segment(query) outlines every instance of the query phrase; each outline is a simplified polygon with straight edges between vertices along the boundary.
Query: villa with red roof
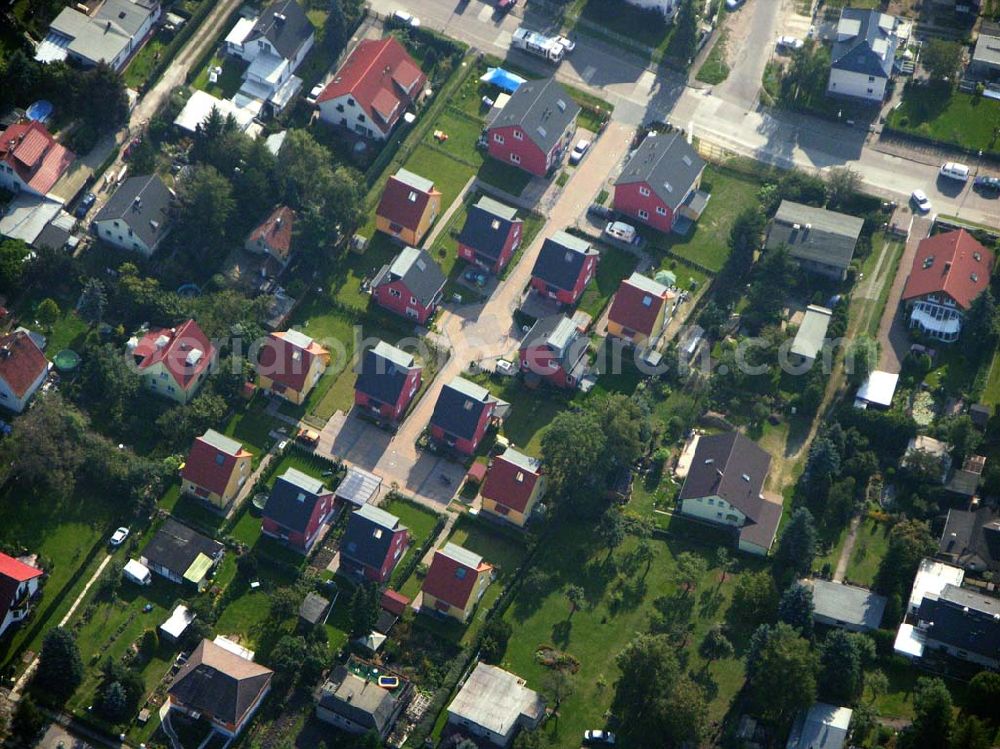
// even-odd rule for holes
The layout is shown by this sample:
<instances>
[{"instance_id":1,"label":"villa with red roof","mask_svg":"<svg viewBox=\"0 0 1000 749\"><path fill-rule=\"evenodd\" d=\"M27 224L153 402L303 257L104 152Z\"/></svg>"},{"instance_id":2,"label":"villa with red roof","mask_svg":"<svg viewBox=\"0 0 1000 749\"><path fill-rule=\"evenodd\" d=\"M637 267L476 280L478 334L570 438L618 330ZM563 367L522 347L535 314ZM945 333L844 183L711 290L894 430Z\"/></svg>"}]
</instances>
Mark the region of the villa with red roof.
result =
<instances>
[{"instance_id":1,"label":"villa with red roof","mask_svg":"<svg viewBox=\"0 0 1000 749\"><path fill-rule=\"evenodd\" d=\"M488 471L486 479L481 491L482 503L482 510L491 516L513 524L523 528L537 503L544 494L546 482L541 470L541 464L538 459L525 455L513 448L507 448L501 455L493 459Z\"/></svg>"},{"instance_id":2,"label":"villa with red roof","mask_svg":"<svg viewBox=\"0 0 1000 749\"><path fill-rule=\"evenodd\" d=\"M199 498L221 511L229 507L251 474L252 455L240 443L210 429L194 441L185 463L181 470L182 493Z\"/></svg>"},{"instance_id":3,"label":"villa with red roof","mask_svg":"<svg viewBox=\"0 0 1000 749\"><path fill-rule=\"evenodd\" d=\"M668 318L669 303L674 296L667 287L637 272L621 282L609 311L607 325L608 334L629 342L636 346L642 346L652 339L657 339Z\"/></svg>"},{"instance_id":4,"label":"villa with red roof","mask_svg":"<svg viewBox=\"0 0 1000 749\"><path fill-rule=\"evenodd\" d=\"M267 218L253 229L245 243L245 249L250 252L267 255L274 259L283 267L287 264L291 256L295 212L287 206L282 205L275 208Z\"/></svg>"},{"instance_id":5,"label":"villa with red roof","mask_svg":"<svg viewBox=\"0 0 1000 749\"><path fill-rule=\"evenodd\" d=\"M140 337L134 335L127 344L128 352L132 357L143 383L149 390L182 404L189 402L196 394L208 372L217 351L195 321L191 319L177 327L151 329Z\"/></svg>"},{"instance_id":6,"label":"villa with red roof","mask_svg":"<svg viewBox=\"0 0 1000 749\"><path fill-rule=\"evenodd\" d=\"M45 380L51 366L49 362L28 333L21 330L0 336L0 406L16 413L23 412L33 395Z\"/></svg>"},{"instance_id":7,"label":"villa with red roof","mask_svg":"<svg viewBox=\"0 0 1000 749\"><path fill-rule=\"evenodd\" d=\"M492 580L493 567L476 554L450 542L442 548L436 550L422 587L422 603L420 611L450 617L465 623Z\"/></svg>"},{"instance_id":8,"label":"villa with red roof","mask_svg":"<svg viewBox=\"0 0 1000 749\"><path fill-rule=\"evenodd\" d=\"M989 285L995 256L963 228L929 237L920 242L902 295L909 317L909 325L929 337L942 342L952 342L958 339L964 317L974 301Z\"/></svg>"},{"instance_id":9,"label":"villa with red roof","mask_svg":"<svg viewBox=\"0 0 1000 749\"><path fill-rule=\"evenodd\" d=\"M74 153L59 143L55 139L42 124L36 121L12 124L0 136L0 187L14 193L25 192L41 196L48 194L76 158Z\"/></svg>"},{"instance_id":10,"label":"villa with red roof","mask_svg":"<svg viewBox=\"0 0 1000 749\"><path fill-rule=\"evenodd\" d=\"M6 554L0 553L0 618L0 637L13 625L21 621L30 613L31 603L38 590L43 571Z\"/></svg>"},{"instance_id":11,"label":"villa with red roof","mask_svg":"<svg viewBox=\"0 0 1000 749\"><path fill-rule=\"evenodd\" d=\"M428 79L399 41L393 35L380 40L369 39L361 41L317 98L321 120L369 138L385 140L407 109L419 99Z\"/></svg>"},{"instance_id":12,"label":"villa with red roof","mask_svg":"<svg viewBox=\"0 0 1000 749\"><path fill-rule=\"evenodd\" d=\"M391 236L408 245L419 246L420 242L440 213L442 195L434 186L433 181L425 178L401 168L387 182L376 210L376 229Z\"/></svg>"},{"instance_id":13,"label":"villa with red roof","mask_svg":"<svg viewBox=\"0 0 1000 749\"><path fill-rule=\"evenodd\" d=\"M260 388L271 392L295 404L302 404L329 364L331 354L310 337L298 331L272 332L260 348L256 367Z\"/></svg>"}]
</instances>

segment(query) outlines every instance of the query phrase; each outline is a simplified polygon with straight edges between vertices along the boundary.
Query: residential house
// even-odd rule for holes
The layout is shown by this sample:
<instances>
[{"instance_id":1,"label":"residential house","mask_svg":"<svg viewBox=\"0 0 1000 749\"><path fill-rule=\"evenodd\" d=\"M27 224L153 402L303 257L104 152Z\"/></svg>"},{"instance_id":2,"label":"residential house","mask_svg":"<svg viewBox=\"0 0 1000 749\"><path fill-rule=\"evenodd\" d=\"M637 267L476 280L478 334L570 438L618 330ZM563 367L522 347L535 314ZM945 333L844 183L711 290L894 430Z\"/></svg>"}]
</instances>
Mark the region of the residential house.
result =
<instances>
[{"instance_id":1,"label":"residential house","mask_svg":"<svg viewBox=\"0 0 1000 749\"><path fill-rule=\"evenodd\" d=\"M821 208L817 208L783 199L768 230L765 248L770 251L783 247L787 248L789 255L802 270L841 281L845 280L864 224L863 219Z\"/></svg>"},{"instance_id":2,"label":"residential house","mask_svg":"<svg viewBox=\"0 0 1000 749\"><path fill-rule=\"evenodd\" d=\"M283 268L288 264L292 254L293 236L296 214L292 209L284 205L279 205L270 213L268 217L251 231L244 245L247 251L259 254L265 254L272 258Z\"/></svg>"},{"instance_id":3,"label":"residential house","mask_svg":"<svg viewBox=\"0 0 1000 749\"><path fill-rule=\"evenodd\" d=\"M391 236L407 245L418 246L441 211L441 192L435 189L433 181L401 168L386 182L376 213L376 229Z\"/></svg>"},{"instance_id":4,"label":"residential house","mask_svg":"<svg viewBox=\"0 0 1000 749\"><path fill-rule=\"evenodd\" d=\"M294 468L290 468L274 483L263 511L262 529L264 534L275 539L304 554L309 553L323 528L330 520L335 508L333 493L326 488L321 480L312 477Z\"/></svg>"},{"instance_id":5,"label":"residential house","mask_svg":"<svg viewBox=\"0 0 1000 749\"><path fill-rule=\"evenodd\" d=\"M1000 599L969 589L947 584L937 596L925 595L916 614L915 638L922 641L923 651L919 657L925 657L929 652L944 653L954 658L982 667L994 670L1000 668Z\"/></svg>"},{"instance_id":6,"label":"residential house","mask_svg":"<svg viewBox=\"0 0 1000 749\"><path fill-rule=\"evenodd\" d=\"M646 10L655 10L662 14L665 20L669 22L673 21L680 7L680 0L623 0L629 5Z\"/></svg>"},{"instance_id":7,"label":"residential house","mask_svg":"<svg viewBox=\"0 0 1000 749\"><path fill-rule=\"evenodd\" d=\"M970 309L974 300L988 287L995 259L993 254L963 228L928 237L920 242L902 296L909 318L909 326L929 338L943 342L958 340L965 315Z\"/></svg>"},{"instance_id":8,"label":"residential house","mask_svg":"<svg viewBox=\"0 0 1000 749\"><path fill-rule=\"evenodd\" d=\"M629 278L622 281L615 295L608 313L607 324L608 335L624 340L639 348L657 340L669 319L670 303L675 296L667 287L635 271Z\"/></svg>"},{"instance_id":9,"label":"residential house","mask_svg":"<svg viewBox=\"0 0 1000 749\"><path fill-rule=\"evenodd\" d=\"M465 623L492 580L493 567L476 554L449 541L444 547L436 550L422 586L423 602L420 611L429 613L433 612Z\"/></svg>"},{"instance_id":10,"label":"residential house","mask_svg":"<svg viewBox=\"0 0 1000 749\"><path fill-rule=\"evenodd\" d=\"M824 351L827 341L826 336L832 317L832 310L818 305L809 305L806 310L792 343L789 353L789 358L792 363L800 366L811 365Z\"/></svg>"},{"instance_id":11,"label":"residential house","mask_svg":"<svg viewBox=\"0 0 1000 749\"><path fill-rule=\"evenodd\" d=\"M0 406L15 413L20 413L24 411L34 394L45 381L51 366L39 347L28 333L22 330L15 331L0 335Z\"/></svg>"},{"instance_id":12,"label":"residential house","mask_svg":"<svg viewBox=\"0 0 1000 749\"><path fill-rule=\"evenodd\" d=\"M259 388L273 393L294 404L302 404L325 371L330 361L330 353L310 337L295 329L282 332L271 332L260 348L256 367Z\"/></svg>"},{"instance_id":13,"label":"residential house","mask_svg":"<svg viewBox=\"0 0 1000 749\"><path fill-rule=\"evenodd\" d=\"M827 94L856 98L867 102L879 104L883 101L888 84L892 78L895 55L899 40L896 34L897 21L895 17L879 11L845 7L841 11L831 55L831 67L827 90Z\"/></svg>"},{"instance_id":14,"label":"residential house","mask_svg":"<svg viewBox=\"0 0 1000 749\"><path fill-rule=\"evenodd\" d=\"M410 685L403 680L403 689L390 690L378 685L376 680L364 678L347 666L337 664L316 694L316 714L318 719L348 733L359 735L375 732L383 742L389 735L406 703ZM363 669L356 670L364 674Z\"/></svg>"},{"instance_id":15,"label":"residential house","mask_svg":"<svg viewBox=\"0 0 1000 749\"><path fill-rule=\"evenodd\" d=\"M298 613L299 621L299 625L308 631L317 626L324 625L327 621L332 605L331 601L315 592L311 590L305 597L300 605Z\"/></svg>"},{"instance_id":16,"label":"residential house","mask_svg":"<svg viewBox=\"0 0 1000 749\"><path fill-rule=\"evenodd\" d=\"M668 133L650 133L635 151L631 153L614 185L613 207L618 212L664 233L672 232L682 216L691 221L697 220L707 203L707 196L699 191L705 163L678 129Z\"/></svg>"},{"instance_id":17,"label":"residential house","mask_svg":"<svg viewBox=\"0 0 1000 749\"><path fill-rule=\"evenodd\" d=\"M546 490L546 479L542 472L541 463L538 459L524 454L509 446L503 453L492 460L480 492L482 500L482 511L493 517L523 528Z\"/></svg>"},{"instance_id":18,"label":"residential house","mask_svg":"<svg viewBox=\"0 0 1000 749\"><path fill-rule=\"evenodd\" d=\"M170 230L170 214L173 194L157 174L130 177L119 187L94 218L92 226L95 233L100 239L123 250L138 252L145 257L149 257L157 250Z\"/></svg>"},{"instance_id":19,"label":"residential house","mask_svg":"<svg viewBox=\"0 0 1000 749\"><path fill-rule=\"evenodd\" d=\"M520 366L528 384L542 380L559 388L577 388L588 369L589 338L574 319L564 315L551 315L537 320L522 341L520 348Z\"/></svg>"},{"instance_id":20,"label":"residential house","mask_svg":"<svg viewBox=\"0 0 1000 749\"><path fill-rule=\"evenodd\" d=\"M349 516L346 528L340 545L341 569L361 576L368 580L381 584L387 581L407 548L410 536L407 527L401 524L398 518L386 511L369 504L364 504Z\"/></svg>"},{"instance_id":21,"label":"residential house","mask_svg":"<svg viewBox=\"0 0 1000 749\"><path fill-rule=\"evenodd\" d=\"M847 749L850 725L853 712L850 708L816 702L806 711L800 712L796 718L786 745L786 749Z\"/></svg>"},{"instance_id":22,"label":"residential house","mask_svg":"<svg viewBox=\"0 0 1000 749\"><path fill-rule=\"evenodd\" d=\"M976 427L984 431L993 415L993 409L991 405L982 403L974 403L969 408L969 415Z\"/></svg>"},{"instance_id":23,"label":"residential house","mask_svg":"<svg viewBox=\"0 0 1000 749\"><path fill-rule=\"evenodd\" d=\"M458 257L498 275L509 262L520 245L524 222L517 218L517 210L484 195L468 210L465 223L457 239L458 247Z\"/></svg>"},{"instance_id":24,"label":"residential house","mask_svg":"<svg viewBox=\"0 0 1000 749\"><path fill-rule=\"evenodd\" d=\"M967 510L950 509L938 547L938 555L950 563L968 572L979 574L989 572L996 576L1000 571L1000 514L995 507L983 505Z\"/></svg>"},{"instance_id":25,"label":"residential house","mask_svg":"<svg viewBox=\"0 0 1000 749\"><path fill-rule=\"evenodd\" d=\"M139 562L149 570L173 582L180 584L186 582L192 583L200 590L204 588L211 573L222 559L225 547L221 543L199 533L169 516L140 554Z\"/></svg>"},{"instance_id":26,"label":"residential house","mask_svg":"<svg viewBox=\"0 0 1000 749\"><path fill-rule=\"evenodd\" d=\"M66 172L76 158L74 153L56 141L43 124L37 121L27 121L13 124L0 133L0 188L16 194L22 192L43 197L47 195Z\"/></svg>"},{"instance_id":27,"label":"residential house","mask_svg":"<svg viewBox=\"0 0 1000 749\"><path fill-rule=\"evenodd\" d=\"M914 435L909 441L901 463L904 468L912 467L918 453L926 458L929 463L937 463L938 469L936 477L941 484L945 484L951 469L952 462L950 454L951 446L941 441L926 435Z\"/></svg>"},{"instance_id":28,"label":"residential house","mask_svg":"<svg viewBox=\"0 0 1000 749\"><path fill-rule=\"evenodd\" d=\"M442 298L446 277L440 268L427 251L409 246L403 249L390 264L383 266L372 281L371 292L374 299L379 305L397 314L413 320L423 326L436 310Z\"/></svg>"},{"instance_id":29,"label":"residential house","mask_svg":"<svg viewBox=\"0 0 1000 749\"><path fill-rule=\"evenodd\" d=\"M427 84L427 78L397 38L390 35L381 40L365 39L358 44L317 98L321 120L375 140L386 140L408 109L416 104Z\"/></svg>"},{"instance_id":30,"label":"residential house","mask_svg":"<svg viewBox=\"0 0 1000 749\"><path fill-rule=\"evenodd\" d=\"M811 589L814 607L812 620L816 623L853 632L864 632L876 630L880 625L888 601L885 597L863 588L837 582L818 579L801 580L799 584Z\"/></svg>"},{"instance_id":31,"label":"residential house","mask_svg":"<svg viewBox=\"0 0 1000 749\"><path fill-rule=\"evenodd\" d=\"M486 135L489 155L503 163L512 165L542 178L560 164L576 130L576 118L581 110L562 85L551 77L523 82L511 95L507 103L488 126Z\"/></svg>"},{"instance_id":32,"label":"residential house","mask_svg":"<svg viewBox=\"0 0 1000 749\"><path fill-rule=\"evenodd\" d=\"M36 49L35 59L41 62L70 61L87 68L104 62L118 72L122 71L132 56L142 45L161 16L162 10L159 0L103 0L92 13L89 9L80 10L80 4L64 7L50 24L48 33Z\"/></svg>"},{"instance_id":33,"label":"residential house","mask_svg":"<svg viewBox=\"0 0 1000 749\"><path fill-rule=\"evenodd\" d=\"M422 370L413 356L383 341L379 341L376 345L363 353L355 386L355 406L381 421L394 425L399 423L419 389L422 381Z\"/></svg>"},{"instance_id":34,"label":"residential house","mask_svg":"<svg viewBox=\"0 0 1000 749\"><path fill-rule=\"evenodd\" d=\"M219 510L225 510L230 506L252 473L252 454L243 448L242 444L209 428L203 435L195 439L180 473L182 481L181 492L199 498Z\"/></svg>"},{"instance_id":35,"label":"residential house","mask_svg":"<svg viewBox=\"0 0 1000 749\"><path fill-rule=\"evenodd\" d=\"M899 378L899 374L874 369L868 376L856 392L854 407L862 409L873 408L880 410L888 409L891 405Z\"/></svg>"},{"instance_id":36,"label":"residential house","mask_svg":"<svg viewBox=\"0 0 1000 749\"><path fill-rule=\"evenodd\" d=\"M1000 23L988 21L984 19L974 48L968 71L970 75L983 79L990 80L1000 79Z\"/></svg>"},{"instance_id":37,"label":"residential house","mask_svg":"<svg viewBox=\"0 0 1000 749\"><path fill-rule=\"evenodd\" d=\"M442 387L430 420L430 434L431 438L463 455L474 455L494 418L500 418L508 405L495 397L486 389L458 375Z\"/></svg>"},{"instance_id":38,"label":"residential house","mask_svg":"<svg viewBox=\"0 0 1000 749\"><path fill-rule=\"evenodd\" d=\"M249 63L243 74L243 82L239 91L232 100L236 107L250 112L254 115L277 114L285 109L302 87L302 79L293 74L314 45L314 28L305 11L295 0L278 0L266 8L258 18L241 18L225 39L223 45L224 51Z\"/></svg>"},{"instance_id":39,"label":"residential house","mask_svg":"<svg viewBox=\"0 0 1000 749\"><path fill-rule=\"evenodd\" d=\"M577 303L584 289L594 276L600 253L585 240L574 236L564 231L558 231L544 241L531 273L531 286L541 295L565 305L573 305Z\"/></svg>"},{"instance_id":40,"label":"residential house","mask_svg":"<svg viewBox=\"0 0 1000 749\"><path fill-rule=\"evenodd\" d=\"M963 584L965 574L963 569L946 563L928 558L921 561L913 583L907 609L907 615L915 616L924 598L938 596L948 584L959 587Z\"/></svg>"},{"instance_id":41,"label":"residential house","mask_svg":"<svg viewBox=\"0 0 1000 749\"><path fill-rule=\"evenodd\" d=\"M39 584L44 573L41 569L0 552L0 638L14 625L24 620L30 613L32 602L39 589Z\"/></svg>"},{"instance_id":42,"label":"residential house","mask_svg":"<svg viewBox=\"0 0 1000 749\"><path fill-rule=\"evenodd\" d=\"M538 693L527 687L525 680L496 666L479 662L463 684L447 708L448 724L500 747L508 747L520 730L531 730L537 727L545 713L545 701Z\"/></svg>"},{"instance_id":43,"label":"residential house","mask_svg":"<svg viewBox=\"0 0 1000 749\"><path fill-rule=\"evenodd\" d=\"M194 650L174 678L167 691L169 709L177 711L196 719L206 718L215 730L228 737L237 736L253 716L270 690L273 671L205 638Z\"/></svg>"},{"instance_id":44,"label":"residential house","mask_svg":"<svg viewBox=\"0 0 1000 749\"><path fill-rule=\"evenodd\" d=\"M739 550L759 555L766 555L774 541L782 511L781 498L764 494L763 487L771 461L770 455L741 433L733 431L726 433L700 436L686 477L678 498L681 514L733 529L737 537Z\"/></svg>"},{"instance_id":45,"label":"residential house","mask_svg":"<svg viewBox=\"0 0 1000 749\"><path fill-rule=\"evenodd\" d=\"M195 321L190 319L177 327L149 329L140 337L135 335L127 342L127 351L132 357L144 386L151 391L182 404L186 403L193 399L208 373L216 353L215 348Z\"/></svg>"}]
</instances>

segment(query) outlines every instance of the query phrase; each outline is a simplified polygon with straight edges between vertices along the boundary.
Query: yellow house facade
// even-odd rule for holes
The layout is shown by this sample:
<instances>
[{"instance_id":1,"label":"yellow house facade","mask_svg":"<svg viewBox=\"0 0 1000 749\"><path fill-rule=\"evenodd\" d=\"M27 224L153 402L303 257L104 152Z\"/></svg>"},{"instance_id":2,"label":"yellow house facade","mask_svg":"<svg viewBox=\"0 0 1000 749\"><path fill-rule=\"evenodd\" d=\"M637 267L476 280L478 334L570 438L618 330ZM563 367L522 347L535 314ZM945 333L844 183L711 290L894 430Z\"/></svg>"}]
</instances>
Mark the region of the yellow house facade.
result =
<instances>
[{"instance_id":1,"label":"yellow house facade","mask_svg":"<svg viewBox=\"0 0 1000 749\"><path fill-rule=\"evenodd\" d=\"M220 510L228 508L236 498L252 473L252 454L238 442L211 429L195 440L181 471L182 493L195 497Z\"/></svg>"},{"instance_id":2,"label":"yellow house facade","mask_svg":"<svg viewBox=\"0 0 1000 749\"><path fill-rule=\"evenodd\" d=\"M521 453L513 448L508 448L503 454L495 458L491 464L481 490L482 510L501 520L521 528L525 526L538 502L546 491L546 478L541 472L541 464L538 459Z\"/></svg>"},{"instance_id":3,"label":"yellow house facade","mask_svg":"<svg viewBox=\"0 0 1000 749\"><path fill-rule=\"evenodd\" d=\"M311 338L295 330L271 333L268 340L260 349L257 368L259 387L275 394L296 405L302 404L325 371L330 361L330 354Z\"/></svg>"},{"instance_id":4,"label":"yellow house facade","mask_svg":"<svg viewBox=\"0 0 1000 749\"><path fill-rule=\"evenodd\" d=\"M451 618L465 623L492 581L493 567L476 554L450 542L436 551L422 587L422 600L421 611Z\"/></svg>"},{"instance_id":5,"label":"yellow house facade","mask_svg":"<svg viewBox=\"0 0 1000 749\"><path fill-rule=\"evenodd\" d=\"M376 211L376 229L393 237L408 245L419 247L421 241L440 213L442 196L440 192L434 188L433 182L401 168L387 183Z\"/></svg>"}]
</instances>

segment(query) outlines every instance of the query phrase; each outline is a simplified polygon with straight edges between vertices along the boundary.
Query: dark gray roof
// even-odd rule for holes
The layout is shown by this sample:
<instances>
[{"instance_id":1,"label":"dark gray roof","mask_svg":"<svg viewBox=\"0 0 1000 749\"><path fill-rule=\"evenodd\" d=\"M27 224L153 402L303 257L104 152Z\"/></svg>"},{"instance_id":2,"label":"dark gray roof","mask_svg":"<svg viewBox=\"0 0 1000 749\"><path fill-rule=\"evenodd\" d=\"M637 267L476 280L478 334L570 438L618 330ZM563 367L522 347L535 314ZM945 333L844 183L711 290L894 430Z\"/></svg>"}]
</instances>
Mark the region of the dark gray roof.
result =
<instances>
[{"instance_id":1,"label":"dark gray roof","mask_svg":"<svg viewBox=\"0 0 1000 749\"><path fill-rule=\"evenodd\" d=\"M813 207L783 199L770 227L766 244L767 249L774 249L783 245L788 247L791 257L842 269L847 269L853 257L854 251L864 223L863 219L825 209Z\"/></svg>"},{"instance_id":2,"label":"dark gray roof","mask_svg":"<svg viewBox=\"0 0 1000 749\"><path fill-rule=\"evenodd\" d=\"M960 650L983 655L993 659L1000 659L1000 600L947 584L937 598L925 596L918 610L917 617L921 623L928 625L925 631L927 638L941 642Z\"/></svg>"},{"instance_id":3,"label":"dark gray roof","mask_svg":"<svg viewBox=\"0 0 1000 749\"><path fill-rule=\"evenodd\" d=\"M313 625L317 624L325 620L331 602L317 593L311 591L306 595L299 608L299 617L306 622Z\"/></svg>"},{"instance_id":4,"label":"dark gray roof","mask_svg":"<svg viewBox=\"0 0 1000 749\"><path fill-rule=\"evenodd\" d=\"M309 476L294 468L289 468L284 475L277 479L271 491L263 512L264 517L268 518L291 530L305 531L317 501L324 495L331 493L324 487L322 482Z\"/></svg>"},{"instance_id":5,"label":"dark gray roof","mask_svg":"<svg viewBox=\"0 0 1000 749\"><path fill-rule=\"evenodd\" d=\"M306 40L314 33L314 29L302 7L294 0L279 0L264 10L244 44L265 37L285 59L292 59Z\"/></svg>"},{"instance_id":6,"label":"dark gray roof","mask_svg":"<svg viewBox=\"0 0 1000 749\"><path fill-rule=\"evenodd\" d=\"M456 377L449 383L444 385L437 400L430 422L439 427L452 436L459 438L470 438L474 435L483 411L491 401L495 400L488 390L461 377Z\"/></svg>"},{"instance_id":7,"label":"dark gray roof","mask_svg":"<svg viewBox=\"0 0 1000 749\"><path fill-rule=\"evenodd\" d=\"M365 728L374 730L383 736L390 730L396 708L396 701L391 692L355 675L342 665L337 665L320 690L319 706Z\"/></svg>"},{"instance_id":8,"label":"dark gray roof","mask_svg":"<svg viewBox=\"0 0 1000 749\"><path fill-rule=\"evenodd\" d=\"M350 515L340 548L343 556L364 565L378 569L382 566L391 547L394 533L404 528L397 517L379 508L366 504Z\"/></svg>"},{"instance_id":9,"label":"dark gray roof","mask_svg":"<svg viewBox=\"0 0 1000 749\"><path fill-rule=\"evenodd\" d=\"M1000 513L990 507L982 506L975 511L949 510L944 530L939 543L939 555L961 567L977 571L991 570L1000 573Z\"/></svg>"},{"instance_id":10,"label":"dark gray roof","mask_svg":"<svg viewBox=\"0 0 1000 749\"><path fill-rule=\"evenodd\" d=\"M665 203L674 211L683 202L705 167L705 163L679 131L675 129L672 133L648 135L629 158L615 184L620 185L638 183L645 183Z\"/></svg>"},{"instance_id":11,"label":"dark gray roof","mask_svg":"<svg viewBox=\"0 0 1000 749\"><path fill-rule=\"evenodd\" d=\"M496 260L500 255L515 223L520 223L516 218L516 210L484 195L467 213L466 220L457 241L474 249L476 253L490 260Z\"/></svg>"},{"instance_id":12,"label":"dark gray roof","mask_svg":"<svg viewBox=\"0 0 1000 749\"><path fill-rule=\"evenodd\" d=\"M572 374L581 360L587 353L590 339L582 333L573 319L565 315L556 314L538 319L522 341L521 348L547 346L557 357L563 368Z\"/></svg>"},{"instance_id":13,"label":"dark gray roof","mask_svg":"<svg viewBox=\"0 0 1000 749\"><path fill-rule=\"evenodd\" d=\"M411 293L425 307L432 303L445 284L446 278L441 269L426 250L406 246L390 265L383 266L373 282L374 287L400 280Z\"/></svg>"},{"instance_id":14,"label":"dark gray roof","mask_svg":"<svg viewBox=\"0 0 1000 749\"><path fill-rule=\"evenodd\" d=\"M359 370L355 389L383 403L395 404L404 387L410 371L416 364L413 356L383 341L379 341L376 346L365 351L359 364Z\"/></svg>"},{"instance_id":15,"label":"dark gray roof","mask_svg":"<svg viewBox=\"0 0 1000 749\"><path fill-rule=\"evenodd\" d=\"M574 121L580 110L564 87L553 78L527 81L519 86L503 109L492 122L491 129L515 126L520 126L526 134L543 152L548 153L557 144L569 125Z\"/></svg>"},{"instance_id":16,"label":"dark gray roof","mask_svg":"<svg viewBox=\"0 0 1000 749\"><path fill-rule=\"evenodd\" d=\"M95 217L94 221L120 220L126 223L139 238L149 247L153 247L166 233L172 194L157 174L132 177L126 180L115 192Z\"/></svg>"},{"instance_id":17,"label":"dark gray roof","mask_svg":"<svg viewBox=\"0 0 1000 749\"><path fill-rule=\"evenodd\" d=\"M833 46L831 57L831 67L835 69L882 78L890 78L897 45L897 38L894 31L896 21L894 17L876 10L866 10L858 8L843 8L837 30L837 39Z\"/></svg>"},{"instance_id":18,"label":"dark gray roof","mask_svg":"<svg viewBox=\"0 0 1000 749\"><path fill-rule=\"evenodd\" d=\"M141 554L151 564L162 567L182 577L200 553L214 559L224 551L224 545L171 518L167 518Z\"/></svg>"},{"instance_id":19,"label":"dark gray roof","mask_svg":"<svg viewBox=\"0 0 1000 749\"><path fill-rule=\"evenodd\" d=\"M532 276L538 278L551 286L568 291L574 287L587 257L600 254L587 241L571 235L564 231L559 231L545 239L532 271Z\"/></svg>"},{"instance_id":20,"label":"dark gray roof","mask_svg":"<svg viewBox=\"0 0 1000 749\"><path fill-rule=\"evenodd\" d=\"M771 460L770 455L741 433L733 431L714 435L704 435L700 437L689 471L679 495L680 500L717 496L726 500L752 520L756 519L764 502L761 493Z\"/></svg>"},{"instance_id":21,"label":"dark gray roof","mask_svg":"<svg viewBox=\"0 0 1000 749\"><path fill-rule=\"evenodd\" d=\"M815 615L821 623L840 623L867 630L879 629L887 601L885 597L863 588L819 579L803 581L812 591Z\"/></svg>"}]
</instances>

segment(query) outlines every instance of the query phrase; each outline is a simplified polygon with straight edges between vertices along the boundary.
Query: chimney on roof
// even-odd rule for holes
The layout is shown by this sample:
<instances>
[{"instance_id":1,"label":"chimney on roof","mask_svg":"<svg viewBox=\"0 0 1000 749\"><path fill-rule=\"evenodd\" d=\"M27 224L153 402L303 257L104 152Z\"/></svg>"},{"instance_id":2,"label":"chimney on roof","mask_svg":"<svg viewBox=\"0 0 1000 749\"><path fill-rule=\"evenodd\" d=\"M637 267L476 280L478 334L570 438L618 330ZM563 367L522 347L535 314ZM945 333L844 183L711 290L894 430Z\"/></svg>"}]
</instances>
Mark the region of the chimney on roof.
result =
<instances>
[{"instance_id":1,"label":"chimney on roof","mask_svg":"<svg viewBox=\"0 0 1000 749\"><path fill-rule=\"evenodd\" d=\"M944 265L944 270L946 274L951 268L952 264L950 260L946 261Z\"/></svg>"}]
</instances>

